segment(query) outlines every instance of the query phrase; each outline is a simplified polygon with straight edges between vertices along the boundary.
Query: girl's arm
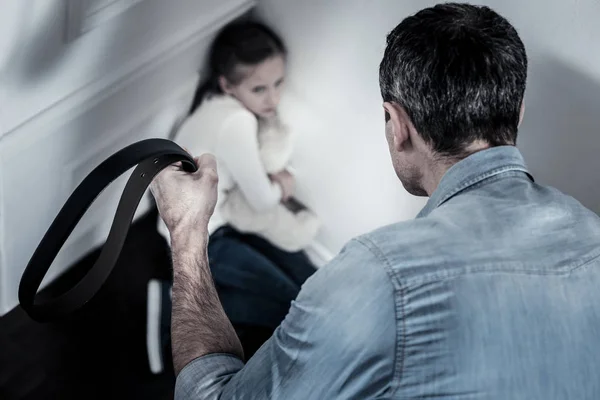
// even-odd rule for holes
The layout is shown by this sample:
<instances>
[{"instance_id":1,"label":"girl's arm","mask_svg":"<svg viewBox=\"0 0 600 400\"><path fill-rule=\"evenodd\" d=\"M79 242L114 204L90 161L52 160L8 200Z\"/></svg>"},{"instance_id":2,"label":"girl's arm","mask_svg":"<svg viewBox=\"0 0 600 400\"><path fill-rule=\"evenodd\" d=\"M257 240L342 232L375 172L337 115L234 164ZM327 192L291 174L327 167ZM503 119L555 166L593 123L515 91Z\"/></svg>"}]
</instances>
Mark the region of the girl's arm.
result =
<instances>
[{"instance_id":1,"label":"girl's arm","mask_svg":"<svg viewBox=\"0 0 600 400\"><path fill-rule=\"evenodd\" d=\"M252 208L258 212L264 212L276 206L282 200L282 192L280 186L270 180L261 162L257 137L258 123L255 117L248 112L241 112L228 118L219 137L215 152L218 159L225 164L233 179Z\"/></svg>"}]
</instances>

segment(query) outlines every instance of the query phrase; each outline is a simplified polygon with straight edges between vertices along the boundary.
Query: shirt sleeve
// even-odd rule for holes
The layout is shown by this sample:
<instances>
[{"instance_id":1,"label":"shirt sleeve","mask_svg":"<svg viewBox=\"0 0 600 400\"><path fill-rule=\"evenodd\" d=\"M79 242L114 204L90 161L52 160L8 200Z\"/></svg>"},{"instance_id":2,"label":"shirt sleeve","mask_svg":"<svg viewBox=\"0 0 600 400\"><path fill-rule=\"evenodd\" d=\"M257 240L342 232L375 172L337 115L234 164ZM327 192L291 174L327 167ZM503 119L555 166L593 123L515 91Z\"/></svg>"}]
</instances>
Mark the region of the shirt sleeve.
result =
<instances>
[{"instance_id":1,"label":"shirt sleeve","mask_svg":"<svg viewBox=\"0 0 600 400\"><path fill-rule=\"evenodd\" d=\"M252 208L258 212L266 211L276 206L281 200L282 192L279 185L270 181L260 159L257 135L258 128L256 118L249 113L241 112L229 117L219 136L215 152L218 159L225 164L233 179Z\"/></svg>"},{"instance_id":2,"label":"shirt sleeve","mask_svg":"<svg viewBox=\"0 0 600 400\"><path fill-rule=\"evenodd\" d=\"M229 355L215 354L196 359L186 366L177 377L174 399L269 399L274 398L290 400L301 399L382 398L391 395L396 352L396 325L394 287L378 257L359 241L350 242L332 262L321 268L306 282L284 321L271 337L245 365L239 359Z\"/></svg>"}]
</instances>

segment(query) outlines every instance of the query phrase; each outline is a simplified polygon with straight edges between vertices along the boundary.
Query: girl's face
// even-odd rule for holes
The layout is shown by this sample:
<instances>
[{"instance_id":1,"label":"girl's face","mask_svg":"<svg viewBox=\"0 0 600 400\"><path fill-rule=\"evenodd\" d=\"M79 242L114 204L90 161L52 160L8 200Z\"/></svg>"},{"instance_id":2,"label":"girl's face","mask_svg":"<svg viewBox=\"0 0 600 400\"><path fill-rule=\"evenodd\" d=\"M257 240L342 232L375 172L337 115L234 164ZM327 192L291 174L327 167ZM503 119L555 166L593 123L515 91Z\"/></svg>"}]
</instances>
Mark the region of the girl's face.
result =
<instances>
[{"instance_id":1,"label":"girl's face","mask_svg":"<svg viewBox=\"0 0 600 400\"><path fill-rule=\"evenodd\" d=\"M263 118L269 118L275 116L281 93L283 86L285 74L285 60L283 56L279 55L270 58L255 66L241 66L239 71L244 77L241 82L235 85L230 84L224 77L220 77L220 84L223 92L233 96L241 102L245 107L256 115Z\"/></svg>"}]
</instances>

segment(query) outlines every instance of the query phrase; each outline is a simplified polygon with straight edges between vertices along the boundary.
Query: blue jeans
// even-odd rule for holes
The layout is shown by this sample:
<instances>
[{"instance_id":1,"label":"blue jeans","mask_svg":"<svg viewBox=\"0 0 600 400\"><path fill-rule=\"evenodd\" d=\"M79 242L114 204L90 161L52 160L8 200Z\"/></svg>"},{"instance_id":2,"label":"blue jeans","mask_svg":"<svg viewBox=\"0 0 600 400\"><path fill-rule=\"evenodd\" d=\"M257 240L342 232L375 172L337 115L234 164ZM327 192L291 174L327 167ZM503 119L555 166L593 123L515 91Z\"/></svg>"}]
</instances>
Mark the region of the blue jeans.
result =
<instances>
[{"instance_id":1,"label":"blue jeans","mask_svg":"<svg viewBox=\"0 0 600 400\"><path fill-rule=\"evenodd\" d=\"M291 303L297 296L303 283L315 272L315 268L304 252L289 253L276 247L264 239L255 235L241 233L229 226L223 226L211 235L208 247L209 264L221 302L226 313L236 330L248 357L265 341L283 320L288 313Z\"/></svg>"}]
</instances>

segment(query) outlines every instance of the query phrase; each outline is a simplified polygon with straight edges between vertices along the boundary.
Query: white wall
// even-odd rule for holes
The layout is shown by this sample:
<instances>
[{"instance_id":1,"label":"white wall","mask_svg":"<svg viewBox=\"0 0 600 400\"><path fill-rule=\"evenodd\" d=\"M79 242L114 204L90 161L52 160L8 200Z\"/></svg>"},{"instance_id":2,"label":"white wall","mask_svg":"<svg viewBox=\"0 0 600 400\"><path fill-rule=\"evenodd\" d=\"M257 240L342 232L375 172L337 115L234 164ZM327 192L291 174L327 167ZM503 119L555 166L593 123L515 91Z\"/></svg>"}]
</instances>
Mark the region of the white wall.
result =
<instances>
[{"instance_id":1,"label":"white wall","mask_svg":"<svg viewBox=\"0 0 600 400\"><path fill-rule=\"evenodd\" d=\"M259 0L258 14L282 34L290 49L289 93L283 106L299 136L295 166L300 172L300 195L324 218L325 226L318 241L333 254L352 236L385 224L414 217L424 203L424 199L414 198L405 192L392 171L384 136L384 125L378 83L378 68L385 46L385 37L403 18L436 2L383 0L368 2L361 0L331 0L326 2L283 0ZM520 133L519 146L538 182L552 185L574 196L596 212L600 212L600 47L600 3L594 0L562 1L531 0L526 2L514 0L476 1L491 6L513 22L526 44L530 58L529 86L526 95L527 112Z\"/></svg>"},{"instance_id":2,"label":"white wall","mask_svg":"<svg viewBox=\"0 0 600 400\"><path fill-rule=\"evenodd\" d=\"M16 306L19 280L26 264L38 243L68 196L90 171L113 152L143 138L168 136L176 121L186 113L198 79L197 72L212 36L223 24L244 13L254 4L254 0L117 0L123 3L134 1L135 5L73 41L65 40L67 24L67 0L3 0L0 6L0 316ZM83 219L51 268L45 284L64 271L65 267L105 240L119 196L129 174L126 174L102 194ZM150 202L148 196L138 210L138 215L147 210ZM93 0L100 3L111 3L104 0Z\"/></svg>"}]
</instances>

